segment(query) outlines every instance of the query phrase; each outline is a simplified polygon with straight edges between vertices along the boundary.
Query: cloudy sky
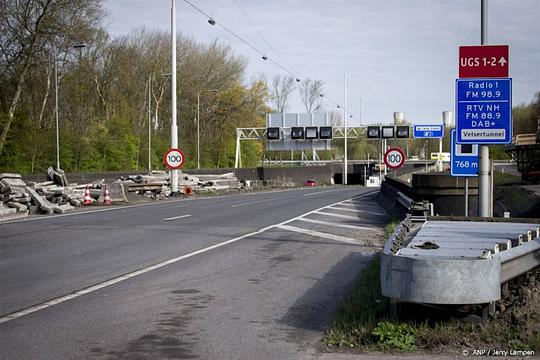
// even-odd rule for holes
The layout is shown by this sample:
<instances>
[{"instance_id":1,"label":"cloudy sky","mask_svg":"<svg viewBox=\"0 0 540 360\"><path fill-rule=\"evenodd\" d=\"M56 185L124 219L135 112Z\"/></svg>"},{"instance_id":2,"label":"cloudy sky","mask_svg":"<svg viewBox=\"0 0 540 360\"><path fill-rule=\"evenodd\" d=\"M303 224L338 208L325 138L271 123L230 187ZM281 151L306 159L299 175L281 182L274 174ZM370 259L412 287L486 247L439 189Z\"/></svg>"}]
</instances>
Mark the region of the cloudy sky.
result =
<instances>
[{"instance_id":1,"label":"cloudy sky","mask_svg":"<svg viewBox=\"0 0 540 360\"><path fill-rule=\"evenodd\" d=\"M458 45L478 45L480 41L480 0L278 0L189 0L195 5L301 78L321 79L324 83L324 93L337 103L343 104L343 76L348 75L348 112L354 116L354 122L358 124L360 108L362 123L391 122L393 111L403 111L406 119L414 123L441 123L441 111L454 109L454 87L458 69ZM488 44L508 44L510 48L510 75L513 79L513 104L530 103L535 92L540 90L540 0L489 0ZM286 74L282 69L268 61L263 61L260 55L219 27L209 25L206 18L182 0L177 0L177 31L189 36L200 42L209 42L215 39L232 46L236 54L244 56L248 63L248 77L264 73L269 79L275 74ZM112 36L122 36L139 27L170 31L170 12L171 0L103 0L107 13L106 26ZM288 112L303 112L304 108L295 91ZM328 109L336 108L333 102L325 101L324 106Z\"/></svg>"}]
</instances>

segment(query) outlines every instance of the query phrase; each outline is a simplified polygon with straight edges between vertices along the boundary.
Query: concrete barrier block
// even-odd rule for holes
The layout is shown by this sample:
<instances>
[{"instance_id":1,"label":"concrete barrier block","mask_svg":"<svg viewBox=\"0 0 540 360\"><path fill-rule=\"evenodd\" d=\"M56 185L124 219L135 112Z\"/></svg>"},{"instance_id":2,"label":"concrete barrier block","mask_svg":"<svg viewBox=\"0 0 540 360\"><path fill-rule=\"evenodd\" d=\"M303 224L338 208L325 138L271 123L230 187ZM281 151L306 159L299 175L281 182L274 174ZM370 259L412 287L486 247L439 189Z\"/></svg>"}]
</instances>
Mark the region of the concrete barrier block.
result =
<instances>
[{"instance_id":1,"label":"concrete barrier block","mask_svg":"<svg viewBox=\"0 0 540 360\"><path fill-rule=\"evenodd\" d=\"M65 205L61 205L54 207L53 211L56 213L62 214L67 212L75 210L74 209L74 207L68 204L63 204Z\"/></svg>"},{"instance_id":2,"label":"concrete barrier block","mask_svg":"<svg viewBox=\"0 0 540 360\"><path fill-rule=\"evenodd\" d=\"M17 209L13 208L0 208L0 216L2 216L16 213L17 211Z\"/></svg>"},{"instance_id":3,"label":"concrete barrier block","mask_svg":"<svg viewBox=\"0 0 540 360\"><path fill-rule=\"evenodd\" d=\"M126 193L123 182L113 182L110 187L109 190L109 195L111 199L112 202L128 202L128 200L126 196Z\"/></svg>"}]
</instances>

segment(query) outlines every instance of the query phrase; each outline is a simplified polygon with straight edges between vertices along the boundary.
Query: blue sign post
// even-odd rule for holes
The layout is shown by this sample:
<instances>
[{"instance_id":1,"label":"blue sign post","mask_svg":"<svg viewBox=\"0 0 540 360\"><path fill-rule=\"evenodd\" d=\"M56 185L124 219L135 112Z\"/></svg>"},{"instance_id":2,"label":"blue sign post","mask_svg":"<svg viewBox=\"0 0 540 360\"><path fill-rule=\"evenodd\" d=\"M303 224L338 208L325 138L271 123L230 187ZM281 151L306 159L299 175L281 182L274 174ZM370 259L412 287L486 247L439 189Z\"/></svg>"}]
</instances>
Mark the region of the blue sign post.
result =
<instances>
[{"instance_id":1,"label":"blue sign post","mask_svg":"<svg viewBox=\"0 0 540 360\"><path fill-rule=\"evenodd\" d=\"M451 163L450 170L452 176L478 176L479 162L478 145L474 144L456 144L456 129L451 129Z\"/></svg>"},{"instance_id":2,"label":"blue sign post","mask_svg":"<svg viewBox=\"0 0 540 360\"><path fill-rule=\"evenodd\" d=\"M510 78L503 78L499 79L456 79L456 120L457 142L461 144L505 144L511 142L512 134L512 83Z\"/></svg>"},{"instance_id":3,"label":"blue sign post","mask_svg":"<svg viewBox=\"0 0 540 360\"><path fill-rule=\"evenodd\" d=\"M442 138L444 135L444 129L443 125L414 125L413 130L413 137L416 138Z\"/></svg>"}]
</instances>

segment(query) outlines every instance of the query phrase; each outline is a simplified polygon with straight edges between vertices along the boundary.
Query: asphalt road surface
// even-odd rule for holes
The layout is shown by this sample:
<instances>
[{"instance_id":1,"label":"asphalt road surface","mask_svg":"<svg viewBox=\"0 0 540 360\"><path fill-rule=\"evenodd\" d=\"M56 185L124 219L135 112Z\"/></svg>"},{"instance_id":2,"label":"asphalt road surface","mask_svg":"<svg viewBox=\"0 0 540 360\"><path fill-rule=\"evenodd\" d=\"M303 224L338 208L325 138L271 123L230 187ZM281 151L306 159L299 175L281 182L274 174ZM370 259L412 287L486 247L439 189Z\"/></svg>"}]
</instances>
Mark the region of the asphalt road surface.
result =
<instances>
[{"instance_id":1,"label":"asphalt road surface","mask_svg":"<svg viewBox=\"0 0 540 360\"><path fill-rule=\"evenodd\" d=\"M355 187L331 187L244 194L163 202L28 219L0 225L0 359L279 359L316 358L321 356L321 341L327 322L351 287L358 274L384 240L383 226L387 216L374 199L374 190Z\"/></svg>"}]
</instances>

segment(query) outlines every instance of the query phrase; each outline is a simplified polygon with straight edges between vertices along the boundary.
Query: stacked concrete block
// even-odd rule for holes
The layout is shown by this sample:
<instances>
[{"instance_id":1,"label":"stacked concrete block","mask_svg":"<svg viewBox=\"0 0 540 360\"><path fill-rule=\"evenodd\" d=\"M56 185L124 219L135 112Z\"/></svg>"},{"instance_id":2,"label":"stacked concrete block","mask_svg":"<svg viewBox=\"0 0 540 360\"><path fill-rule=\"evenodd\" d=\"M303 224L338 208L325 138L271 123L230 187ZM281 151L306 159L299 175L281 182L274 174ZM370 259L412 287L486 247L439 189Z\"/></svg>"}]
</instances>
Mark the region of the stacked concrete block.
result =
<instances>
[{"instance_id":1,"label":"stacked concrete block","mask_svg":"<svg viewBox=\"0 0 540 360\"><path fill-rule=\"evenodd\" d=\"M0 198L2 206L0 213L0 221L12 220L19 217L26 216L30 213L44 213L48 214L57 213L64 213L74 209L72 205L80 205L79 199L84 195L77 194L76 190L69 187L64 173L49 169L47 175L50 180L40 183L25 184L20 174L10 173L0 173ZM13 216L17 213L18 217Z\"/></svg>"},{"instance_id":2,"label":"stacked concrete block","mask_svg":"<svg viewBox=\"0 0 540 360\"><path fill-rule=\"evenodd\" d=\"M169 172L163 171L153 171L144 175L131 175L123 177L118 181L122 182L129 192L154 197L165 197L171 195ZM178 183L180 189L190 188L194 191L211 191L237 189L241 188L242 184L234 174L234 173L202 175L191 175L187 173L180 172Z\"/></svg>"},{"instance_id":3,"label":"stacked concrete block","mask_svg":"<svg viewBox=\"0 0 540 360\"><path fill-rule=\"evenodd\" d=\"M29 194L26 190L26 186L20 174L10 173L0 173L0 205L3 205L0 209L0 221L12 220L21 217L27 216L29 212L28 210L31 202Z\"/></svg>"}]
</instances>

